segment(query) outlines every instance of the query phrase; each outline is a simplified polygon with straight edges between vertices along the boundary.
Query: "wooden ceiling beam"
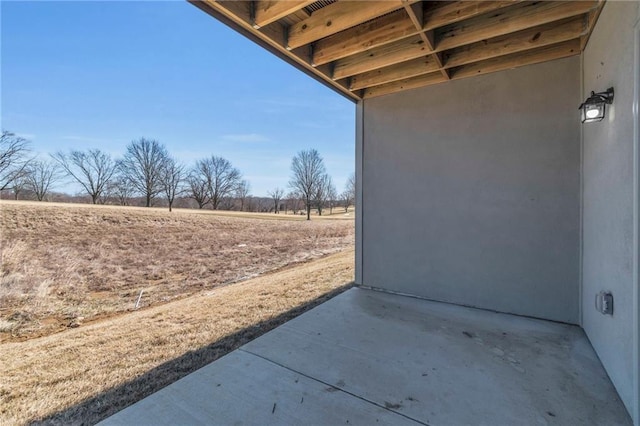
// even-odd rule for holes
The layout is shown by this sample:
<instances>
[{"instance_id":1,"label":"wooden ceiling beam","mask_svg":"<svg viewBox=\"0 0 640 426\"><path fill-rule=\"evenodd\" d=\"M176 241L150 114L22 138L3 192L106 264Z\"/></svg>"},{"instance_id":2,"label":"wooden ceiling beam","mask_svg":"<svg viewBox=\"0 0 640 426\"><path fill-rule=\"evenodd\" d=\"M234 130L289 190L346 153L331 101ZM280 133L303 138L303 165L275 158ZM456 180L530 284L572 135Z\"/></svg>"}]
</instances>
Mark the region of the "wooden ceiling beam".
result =
<instances>
[{"instance_id":1,"label":"wooden ceiling beam","mask_svg":"<svg viewBox=\"0 0 640 426\"><path fill-rule=\"evenodd\" d=\"M583 16L578 16L567 20L559 21L531 28L514 33L485 40L443 52L444 66L447 68L456 67L470 63L523 51L534 48L545 46L575 39L585 34L586 28Z\"/></svg>"},{"instance_id":2,"label":"wooden ceiling beam","mask_svg":"<svg viewBox=\"0 0 640 426\"><path fill-rule=\"evenodd\" d=\"M436 50L440 51L449 49L518 31L535 26L541 25L586 13L594 9L597 4L596 1L552 1L548 2L537 2L527 3L495 13L494 15L481 17L444 27L438 30L436 34L437 41Z\"/></svg>"},{"instance_id":3,"label":"wooden ceiling beam","mask_svg":"<svg viewBox=\"0 0 640 426\"><path fill-rule=\"evenodd\" d=\"M590 12L586 18L586 22L587 30L586 34L581 37L581 50L584 50L587 44L593 28L598 19L599 16L605 4L605 0L599 0L598 5L594 10Z\"/></svg>"},{"instance_id":4,"label":"wooden ceiling beam","mask_svg":"<svg viewBox=\"0 0 640 426\"><path fill-rule=\"evenodd\" d=\"M448 80L439 72L435 72L433 73L427 74L403 80L400 80L385 84L371 87L364 89L362 97L366 99L389 94L405 90L412 89L434 84L442 83Z\"/></svg>"},{"instance_id":5,"label":"wooden ceiling beam","mask_svg":"<svg viewBox=\"0 0 640 426\"><path fill-rule=\"evenodd\" d=\"M411 21L419 32L420 37L430 51L434 51L435 47L435 35L434 30L423 31L424 21L424 3L420 2L409 5L405 3L405 9ZM443 69L443 64L441 56L437 53L432 55L431 61L440 69L442 69L441 74L447 79L449 79L449 75L447 71Z\"/></svg>"},{"instance_id":6,"label":"wooden ceiling beam","mask_svg":"<svg viewBox=\"0 0 640 426\"><path fill-rule=\"evenodd\" d=\"M424 42L420 36L416 35L412 37L401 41L388 44L375 49L357 54L334 62L334 69L332 77L335 80L351 76L398 63L428 55L432 52Z\"/></svg>"},{"instance_id":7,"label":"wooden ceiling beam","mask_svg":"<svg viewBox=\"0 0 640 426\"><path fill-rule=\"evenodd\" d=\"M466 22L443 28L448 36L443 39L438 40L438 29L435 35L435 50L431 50L420 36L401 40L345 58L335 61L333 78L338 79L392 65L399 62L417 58L426 54L440 52L516 32L534 26L538 26L588 12L596 5L596 1L568 1L570 2L526 3L516 7L497 12L490 17L475 18L470 23ZM486 24L491 21L491 25Z\"/></svg>"},{"instance_id":8,"label":"wooden ceiling beam","mask_svg":"<svg viewBox=\"0 0 640 426\"><path fill-rule=\"evenodd\" d=\"M442 2L433 7L427 8L423 11L422 29L418 29L414 23L406 19L406 13L401 10L367 23L362 24L317 41L314 45L313 64L318 65L327 63L418 34L423 31L428 31L433 29L516 4L520 0L511 0L509 1L482 1L478 2L466 1Z\"/></svg>"},{"instance_id":9,"label":"wooden ceiling beam","mask_svg":"<svg viewBox=\"0 0 640 426\"><path fill-rule=\"evenodd\" d=\"M349 86L350 90L356 90L400 80L402 80L431 72L438 71L439 67L431 55L428 56L396 64L391 66L360 74L351 77L351 81Z\"/></svg>"},{"instance_id":10,"label":"wooden ceiling beam","mask_svg":"<svg viewBox=\"0 0 640 426\"><path fill-rule=\"evenodd\" d=\"M329 36L403 7L402 0L387 0L385 1L350 1L333 3L316 11L308 18L290 27L288 33L287 47L291 49L310 43ZM406 0L412 2L418 0Z\"/></svg>"},{"instance_id":11,"label":"wooden ceiling beam","mask_svg":"<svg viewBox=\"0 0 640 426\"><path fill-rule=\"evenodd\" d=\"M424 30L430 30L438 28L492 12L521 3L524 0L488 1L471 1L464 0L460 1L445 1L437 3L435 7L425 8L424 15Z\"/></svg>"},{"instance_id":12,"label":"wooden ceiling beam","mask_svg":"<svg viewBox=\"0 0 640 426\"><path fill-rule=\"evenodd\" d=\"M461 66L452 70L452 79L455 80L504 70L567 57L576 55L580 53L580 38L540 48L477 62Z\"/></svg>"},{"instance_id":13,"label":"wooden ceiling beam","mask_svg":"<svg viewBox=\"0 0 640 426\"><path fill-rule=\"evenodd\" d=\"M576 55L580 53L580 38L573 40L524 52L462 66L454 70L451 78L455 80L519 67ZM374 97L445 82L447 80L438 72L433 72L428 74L371 87L364 89L362 97L366 99Z\"/></svg>"},{"instance_id":14,"label":"wooden ceiling beam","mask_svg":"<svg viewBox=\"0 0 640 426\"><path fill-rule=\"evenodd\" d=\"M248 26L252 27L251 10L251 2L247 1L221 0L202 0L201 2L197 0L188 0L197 6L201 3L217 11L225 14L225 16L232 17L244 27ZM267 38L272 43L281 47L285 47L286 33L281 25L271 25L260 30L259 33Z\"/></svg>"},{"instance_id":15,"label":"wooden ceiling beam","mask_svg":"<svg viewBox=\"0 0 640 426\"><path fill-rule=\"evenodd\" d=\"M387 43L414 35L419 32L408 18L405 11L402 9L387 15L317 41L314 45L313 64L320 65L331 62Z\"/></svg>"},{"instance_id":16,"label":"wooden ceiling beam","mask_svg":"<svg viewBox=\"0 0 640 426\"><path fill-rule=\"evenodd\" d=\"M257 29L265 26L278 20L303 8L314 2L314 0L288 0L284 1L272 0L259 0L253 2L253 27Z\"/></svg>"},{"instance_id":17,"label":"wooden ceiling beam","mask_svg":"<svg viewBox=\"0 0 640 426\"><path fill-rule=\"evenodd\" d=\"M424 3L422 2L411 3L403 2L403 5L406 12L417 31L422 31L423 27L424 19Z\"/></svg>"},{"instance_id":18,"label":"wooden ceiling beam","mask_svg":"<svg viewBox=\"0 0 640 426\"><path fill-rule=\"evenodd\" d=\"M579 54L586 44L590 33L606 0L523 1L519 0L493 1L463 1L429 2L414 0L395 0L335 1L310 13L305 7L315 2L311 0L187 0L275 54L351 99L370 98L400 91L552 60Z\"/></svg>"}]
</instances>

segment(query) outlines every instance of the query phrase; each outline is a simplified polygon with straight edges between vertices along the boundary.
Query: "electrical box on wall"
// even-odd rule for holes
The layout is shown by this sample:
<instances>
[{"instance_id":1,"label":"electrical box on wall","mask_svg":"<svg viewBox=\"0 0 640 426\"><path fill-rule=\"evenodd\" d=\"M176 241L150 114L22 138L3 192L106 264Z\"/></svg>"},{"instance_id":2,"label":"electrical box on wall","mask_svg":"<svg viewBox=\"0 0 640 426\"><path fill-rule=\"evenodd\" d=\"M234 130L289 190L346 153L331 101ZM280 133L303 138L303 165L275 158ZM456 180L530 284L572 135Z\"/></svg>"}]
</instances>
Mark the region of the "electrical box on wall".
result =
<instances>
[{"instance_id":1,"label":"electrical box on wall","mask_svg":"<svg viewBox=\"0 0 640 426\"><path fill-rule=\"evenodd\" d=\"M611 292L600 291L596 296L595 303L596 309L603 314L608 315L613 315L613 296Z\"/></svg>"}]
</instances>

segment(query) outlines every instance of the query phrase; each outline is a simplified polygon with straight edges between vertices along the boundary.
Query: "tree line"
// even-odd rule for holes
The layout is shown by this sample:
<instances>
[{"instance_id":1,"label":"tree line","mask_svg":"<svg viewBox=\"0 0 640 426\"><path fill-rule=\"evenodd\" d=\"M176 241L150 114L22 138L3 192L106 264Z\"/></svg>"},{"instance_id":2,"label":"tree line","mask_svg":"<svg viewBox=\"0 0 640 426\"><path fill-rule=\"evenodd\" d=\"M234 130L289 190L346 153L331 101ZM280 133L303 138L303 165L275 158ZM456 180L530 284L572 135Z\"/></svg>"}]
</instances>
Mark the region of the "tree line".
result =
<instances>
[{"instance_id":1,"label":"tree line","mask_svg":"<svg viewBox=\"0 0 640 426\"><path fill-rule=\"evenodd\" d=\"M146 207L151 207L158 198L163 198L171 212L177 198L193 199L199 209L238 209L242 211L249 207L250 193L250 184L229 160L215 155L198 160L189 168L175 159L161 143L153 139L141 138L129 143L122 158L115 159L107 153L98 149L60 151L50 155L49 159L43 160L30 157L30 141L3 129L0 139L0 191L11 190L16 201L22 193L29 193L39 201L45 200L56 182L67 177L79 184L93 204L104 204L111 200L123 205L128 205L134 197L140 197ZM316 210L320 216L326 208L331 211L340 205L346 210L355 202L355 175L350 176L343 191L339 194L324 165L323 159L315 149L299 151L292 160L288 192L279 187L267 192L273 206L268 210L278 214L281 210L304 211L309 220L312 210Z\"/></svg>"}]
</instances>

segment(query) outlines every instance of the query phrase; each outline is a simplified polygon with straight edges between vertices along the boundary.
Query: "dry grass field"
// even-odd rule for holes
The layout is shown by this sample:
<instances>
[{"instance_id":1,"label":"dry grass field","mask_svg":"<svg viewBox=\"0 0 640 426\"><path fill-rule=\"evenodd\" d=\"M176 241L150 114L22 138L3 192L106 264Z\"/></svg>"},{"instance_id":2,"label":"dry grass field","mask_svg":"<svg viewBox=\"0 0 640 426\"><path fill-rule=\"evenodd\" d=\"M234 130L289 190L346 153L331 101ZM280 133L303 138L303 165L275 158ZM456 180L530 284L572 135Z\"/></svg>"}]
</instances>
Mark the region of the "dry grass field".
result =
<instances>
[{"instance_id":1,"label":"dry grass field","mask_svg":"<svg viewBox=\"0 0 640 426\"><path fill-rule=\"evenodd\" d=\"M93 424L216 359L349 287L353 277L353 249L342 252L233 285L221 287L182 299L40 338L25 341L0 344L0 424Z\"/></svg>"},{"instance_id":2,"label":"dry grass field","mask_svg":"<svg viewBox=\"0 0 640 426\"><path fill-rule=\"evenodd\" d=\"M92 424L197 369L349 287L353 277L353 220L313 220L309 222L256 215L150 209L1 201L0 232L0 338L0 424ZM140 309L133 309L141 289L143 293Z\"/></svg>"},{"instance_id":3,"label":"dry grass field","mask_svg":"<svg viewBox=\"0 0 640 426\"><path fill-rule=\"evenodd\" d=\"M141 291L140 307L145 308L260 275L289 265L303 262L353 247L353 220L313 220L309 222L285 215L218 214L207 211L153 209L2 201L0 205L0 342L14 341L46 335L133 310ZM279 220L268 220L280 216Z\"/></svg>"}]
</instances>

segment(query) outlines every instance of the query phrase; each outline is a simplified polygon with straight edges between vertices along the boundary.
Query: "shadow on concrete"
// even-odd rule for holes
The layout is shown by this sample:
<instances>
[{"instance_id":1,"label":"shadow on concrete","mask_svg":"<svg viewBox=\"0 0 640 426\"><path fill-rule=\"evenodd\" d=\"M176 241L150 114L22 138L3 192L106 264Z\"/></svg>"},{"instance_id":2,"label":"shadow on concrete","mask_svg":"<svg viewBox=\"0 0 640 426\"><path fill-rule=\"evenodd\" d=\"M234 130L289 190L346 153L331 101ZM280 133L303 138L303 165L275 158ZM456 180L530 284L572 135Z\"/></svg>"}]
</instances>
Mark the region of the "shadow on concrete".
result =
<instances>
[{"instance_id":1,"label":"shadow on concrete","mask_svg":"<svg viewBox=\"0 0 640 426\"><path fill-rule=\"evenodd\" d=\"M349 283L317 298L306 304L295 308L283 313L278 316L253 325L196 350L188 352L181 356L160 365L140 376L119 386L110 389L68 408L43 418L32 420L29 425L57 424L66 425L92 425L106 418L214 361L254 339L322 303L353 287L353 283Z\"/></svg>"}]
</instances>

